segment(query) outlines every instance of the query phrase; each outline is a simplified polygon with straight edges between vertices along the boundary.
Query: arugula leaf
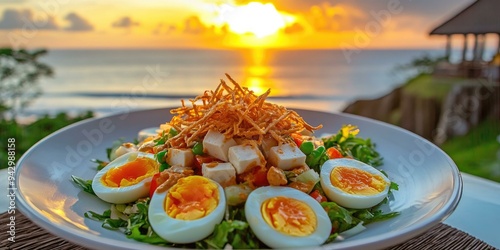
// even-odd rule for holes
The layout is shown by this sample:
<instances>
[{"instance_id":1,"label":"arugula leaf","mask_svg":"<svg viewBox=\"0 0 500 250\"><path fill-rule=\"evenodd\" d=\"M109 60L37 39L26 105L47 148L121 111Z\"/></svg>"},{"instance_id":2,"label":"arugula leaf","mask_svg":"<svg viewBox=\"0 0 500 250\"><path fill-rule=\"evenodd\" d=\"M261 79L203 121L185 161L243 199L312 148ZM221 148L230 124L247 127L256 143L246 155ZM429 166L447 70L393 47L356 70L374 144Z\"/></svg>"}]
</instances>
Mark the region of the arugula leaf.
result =
<instances>
[{"instance_id":1,"label":"arugula leaf","mask_svg":"<svg viewBox=\"0 0 500 250\"><path fill-rule=\"evenodd\" d=\"M391 190L395 190L398 191L399 189L399 185L395 182L393 182L391 181L389 189L389 193Z\"/></svg>"},{"instance_id":2,"label":"arugula leaf","mask_svg":"<svg viewBox=\"0 0 500 250\"><path fill-rule=\"evenodd\" d=\"M97 159L91 159L92 162L97 163L97 169L98 171L102 169L107 166L107 165L109 162L104 161Z\"/></svg>"},{"instance_id":3,"label":"arugula leaf","mask_svg":"<svg viewBox=\"0 0 500 250\"><path fill-rule=\"evenodd\" d=\"M104 220L102 226L104 228L113 230L117 230L126 225L127 225L127 222L121 219L110 219L110 218Z\"/></svg>"},{"instance_id":4,"label":"arugula leaf","mask_svg":"<svg viewBox=\"0 0 500 250\"><path fill-rule=\"evenodd\" d=\"M393 212L389 213L383 214L382 213L375 215L370 219L365 220L364 226L370 223L386 220L397 216L401 213L399 212Z\"/></svg>"},{"instance_id":5,"label":"arugula leaf","mask_svg":"<svg viewBox=\"0 0 500 250\"><path fill-rule=\"evenodd\" d=\"M106 219L110 218L111 214L111 210L105 210L102 215L94 212L93 211L89 211L85 213L84 214L85 217L91 219L99 221L104 221Z\"/></svg>"},{"instance_id":6,"label":"arugula leaf","mask_svg":"<svg viewBox=\"0 0 500 250\"><path fill-rule=\"evenodd\" d=\"M330 243L332 242L337 238L338 234L339 233L334 233L330 235L327 239L324 244Z\"/></svg>"},{"instance_id":7,"label":"arugula leaf","mask_svg":"<svg viewBox=\"0 0 500 250\"><path fill-rule=\"evenodd\" d=\"M92 180L85 180L79 177L72 175L71 177L74 183L76 184L84 190L82 191L84 191L91 194L95 195L95 194L92 187Z\"/></svg>"},{"instance_id":8,"label":"arugula leaf","mask_svg":"<svg viewBox=\"0 0 500 250\"><path fill-rule=\"evenodd\" d=\"M117 230L127 225L127 222L121 219L112 219L110 218L111 214L111 210L105 210L102 215L92 211L89 211L84 214L85 217L91 219L98 221L102 221L102 227L111 230Z\"/></svg>"},{"instance_id":9,"label":"arugula leaf","mask_svg":"<svg viewBox=\"0 0 500 250\"><path fill-rule=\"evenodd\" d=\"M253 249L260 248L260 244L256 237L251 230L247 222L242 221L238 220L226 221L224 220L219 224L215 226L213 234L201 242L196 243L197 248L218 249L223 249L227 244L231 244L232 248L239 249Z\"/></svg>"},{"instance_id":10,"label":"arugula leaf","mask_svg":"<svg viewBox=\"0 0 500 250\"><path fill-rule=\"evenodd\" d=\"M208 249L223 249L228 243L235 249L252 249L261 248L262 244L254 234L244 216L244 207L235 207L229 206L228 208L229 220L224 220L219 224L215 226L214 231L210 236L203 240L195 243L197 248Z\"/></svg>"},{"instance_id":11,"label":"arugula leaf","mask_svg":"<svg viewBox=\"0 0 500 250\"><path fill-rule=\"evenodd\" d=\"M153 231L152 232L152 229L150 234L143 234L138 226L135 226L130 229L130 234L126 236L128 238L147 243L151 244L160 245L167 245L167 242Z\"/></svg>"},{"instance_id":12,"label":"arugula leaf","mask_svg":"<svg viewBox=\"0 0 500 250\"><path fill-rule=\"evenodd\" d=\"M350 211L338 205L334 202L322 202L321 204L327 213L332 223L333 230L337 233L339 233L349 229L355 226L359 221L352 216Z\"/></svg>"},{"instance_id":13,"label":"arugula leaf","mask_svg":"<svg viewBox=\"0 0 500 250\"><path fill-rule=\"evenodd\" d=\"M380 155L375 149L375 145L369 138L365 139L357 137L359 130L356 126L350 125L344 125L338 132L338 133L327 138L323 138L324 145L327 149L331 147L335 147L341 151L342 155L351 157L374 167L382 165L383 159Z\"/></svg>"},{"instance_id":14,"label":"arugula leaf","mask_svg":"<svg viewBox=\"0 0 500 250\"><path fill-rule=\"evenodd\" d=\"M136 240L153 244L168 244L168 242L163 239L156 234L152 229L149 222L148 217L148 213L149 199L145 200L147 201L138 202L135 204L138 208L138 212L130 215L126 226L125 233L127 237Z\"/></svg>"},{"instance_id":15,"label":"arugula leaf","mask_svg":"<svg viewBox=\"0 0 500 250\"><path fill-rule=\"evenodd\" d=\"M149 223L148 216L147 217L148 210L148 206L149 198L148 200L136 202L135 205L138 209L138 212L130 215L128 220L118 219L111 219L111 210L105 210L102 215L92 211L87 212L83 215L87 218L103 222L102 227L107 229L114 230L123 230L127 237L135 240L151 244L162 245L174 245L169 243L157 235L152 229Z\"/></svg>"},{"instance_id":16,"label":"arugula leaf","mask_svg":"<svg viewBox=\"0 0 500 250\"><path fill-rule=\"evenodd\" d=\"M322 202L321 204L327 213L332 223L332 229L334 233L330 236L326 242L330 242L334 240L337 234L345 231L355 227L358 223L363 222L363 225L392 218L400 214L399 212L384 213L380 208L383 204L387 203L387 198L382 201L382 202L375 206L371 208L363 209L352 209L344 208L338 205L334 202Z\"/></svg>"}]
</instances>

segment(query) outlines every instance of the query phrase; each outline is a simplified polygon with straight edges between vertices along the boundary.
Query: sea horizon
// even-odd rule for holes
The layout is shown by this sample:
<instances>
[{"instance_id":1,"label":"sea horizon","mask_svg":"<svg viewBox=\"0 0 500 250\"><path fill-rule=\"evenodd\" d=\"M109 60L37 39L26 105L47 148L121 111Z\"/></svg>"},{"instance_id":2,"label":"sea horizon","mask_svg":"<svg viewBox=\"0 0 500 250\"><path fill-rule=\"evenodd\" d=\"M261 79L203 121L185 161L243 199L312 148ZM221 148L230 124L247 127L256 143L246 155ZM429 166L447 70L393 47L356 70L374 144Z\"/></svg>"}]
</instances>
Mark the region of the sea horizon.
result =
<instances>
[{"instance_id":1,"label":"sea horizon","mask_svg":"<svg viewBox=\"0 0 500 250\"><path fill-rule=\"evenodd\" d=\"M396 87L405 83L415 72L398 72L395 68L399 65L410 63L414 59L425 55L435 57L444 55L444 50L413 49L409 50L389 49L363 50L358 53L351 54L350 60L346 59L342 50L334 49L304 50L259 49L135 49L52 49L40 60L54 68L54 77L43 79L40 83L43 94L26 109L23 115L29 117L62 112L79 113L89 110L101 115L105 115L122 111L129 110L180 106L180 99L188 99L216 87L227 72L239 83L250 88L258 94L271 89L270 101L287 106L308 107L308 102L321 103L313 109L324 111L340 112L349 103L359 99L372 99L386 94Z\"/></svg>"}]
</instances>

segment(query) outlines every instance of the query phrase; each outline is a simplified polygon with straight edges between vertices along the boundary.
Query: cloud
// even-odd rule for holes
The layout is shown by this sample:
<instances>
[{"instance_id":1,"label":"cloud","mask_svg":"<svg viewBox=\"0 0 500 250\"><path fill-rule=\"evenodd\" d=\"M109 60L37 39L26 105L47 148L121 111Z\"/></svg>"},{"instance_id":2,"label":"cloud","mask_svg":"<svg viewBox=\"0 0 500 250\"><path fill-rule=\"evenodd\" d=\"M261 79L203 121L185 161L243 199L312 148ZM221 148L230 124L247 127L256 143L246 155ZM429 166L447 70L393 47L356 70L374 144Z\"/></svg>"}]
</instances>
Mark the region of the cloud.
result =
<instances>
[{"instance_id":1,"label":"cloud","mask_svg":"<svg viewBox=\"0 0 500 250\"><path fill-rule=\"evenodd\" d=\"M152 33L156 35L163 34L170 34L176 31L177 29L177 27L175 25L171 24L170 25L166 24L159 22L155 28Z\"/></svg>"},{"instance_id":2,"label":"cloud","mask_svg":"<svg viewBox=\"0 0 500 250\"><path fill-rule=\"evenodd\" d=\"M131 28L134 26L140 26L140 23L136 21L133 21L131 17L125 16L116 21L112 23L112 27L119 28Z\"/></svg>"},{"instance_id":3,"label":"cloud","mask_svg":"<svg viewBox=\"0 0 500 250\"><path fill-rule=\"evenodd\" d=\"M284 33L288 34L301 33L305 30L302 24L295 22L294 23L290 25L285 27L284 32Z\"/></svg>"},{"instance_id":4,"label":"cloud","mask_svg":"<svg viewBox=\"0 0 500 250\"><path fill-rule=\"evenodd\" d=\"M257 0L259 2L265 3L269 3L270 1L279 11L294 12L302 12L306 11L312 6L330 2L332 4L333 4L337 1L317 0L275 0L271 2L271 1L265 0ZM243 5L256 1L256 0L234 0L235 4L239 5Z\"/></svg>"},{"instance_id":5,"label":"cloud","mask_svg":"<svg viewBox=\"0 0 500 250\"><path fill-rule=\"evenodd\" d=\"M366 13L373 11L378 11L389 8L386 6L391 2L399 3L404 9L404 13L409 14L429 17L433 18L440 17L445 13L454 13L454 9L459 10L474 2L473 0L450 0L428 1L396 0L392 1L384 0L306 0L274 0L272 2L278 10L292 12L303 12L312 6L327 3L331 5L344 4L348 4L356 7ZM235 0L235 3L239 5L248 3L256 0ZM270 2L267 0L257 0L263 2Z\"/></svg>"},{"instance_id":6,"label":"cloud","mask_svg":"<svg viewBox=\"0 0 500 250\"><path fill-rule=\"evenodd\" d=\"M432 18L438 18L442 17L447 13L454 14L458 6L458 10L465 8L469 4L473 2L473 0L451 0L429 1L422 1L400 0L389 1L385 0L373 0L369 1L363 0L336 0L335 2L345 3L349 3L356 6L360 7L365 12L385 10L387 9L390 2L397 3L403 8L402 15L414 15Z\"/></svg>"},{"instance_id":7,"label":"cloud","mask_svg":"<svg viewBox=\"0 0 500 250\"><path fill-rule=\"evenodd\" d=\"M229 32L229 28L227 24L220 26L212 25L208 25L201 21L199 16L194 15L187 17L184 21L184 26L181 27L180 31L185 34L198 35L203 35L209 37L221 37L227 35Z\"/></svg>"},{"instance_id":8,"label":"cloud","mask_svg":"<svg viewBox=\"0 0 500 250\"><path fill-rule=\"evenodd\" d=\"M29 9L20 10L10 9L5 9L3 13L3 17L0 21L0 29L7 30L22 29L26 28L30 29L47 30L55 30L59 28L53 16L47 16L43 19L39 19L35 20L32 11Z\"/></svg>"},{"instance_id":9,"label":"cloud","mask_svg":"<svg viewBox=\"0 0 500 250\"><path fill-rule=\"evenodd\" d=\"M157 35L167 34L170 35L178 35L185 34L192 35L215 36L222 36L228 34L228 29L227 25L219 26L205 24L198 15L192 15L187 17L179 24L174 24L162 22L157 23L156 27L152 30L152 34Z\"/></svg>"},{"instance_id":10,"label":"cloud","mask_svg":"<svg viewBox=\"0 0 500 250\"><path fill-rule=\"evenodd\" d=\"M332 31L336 31L351 30L355 26L364 23L368 20L368 16L362 11L355 6L353 6L346 4L338 4L332 5L327 2L326 2L310 7L309 11L303 14L306 21L314 30L328 32Z\"/></svg>"},{"instance_id":11,"label":"cloud","mask_svg":"<svg viewBox=\"0 0 500 250\"><path fill-rule=\"evenodd\" d=\"M201 34L205 32L208 28L208 27L203 24L198 16L190 16L184 20L184 33L195 34Z\"/></svg>"},{"instance_id":12,"label":"cloud","mask_svg":"<svg viewBox=\"0 0 500 250\"><path fill-rule=\"evenodd\" d=\"M69 26L65 28L65 30L70 31L90 31L94 29L93 25L91 24L81 16L74 12L72 12L65 16L65 20L69 21L70 25Z\"/></svg>"},{"instance_id":13,"label":"cloud","mask_svg":"<svg viewBox=\"0 0 500 250\"><path fill-rule=\"evenodd\" d=\"M396 23L396 28L404 28L401 24L403 20L413 19L413 25L422 30L427 30L450 17L470 4L475 0L450 0L428 1L396 0L306 0L274 0L272 2L279 11L283 11L298 15L308 15L309 20L306 20L314 27L324 31L349 28L343 24L349 24L351 28L356 26L362 28L369 22L375 19L371 13L376 13L389 9L388 4L395 4L402 7L402 12L391 16L391 22ZM333 18L327 15L311 17L311 9L315 6L323 6L328 5L332 7L339 6L350 6L352 10L356 10L360 13L364 14L365 18L356 17L352 18L341 16L337 16ZM254 1L271 2L267 0L234 0L235 4L242 5ZM340 26L335 23L341 24Z\"/></svg>"},{"instance_id":14,"label":"cloud","mask_svg":"<svg viewBox=\"0 0 500 250\"><path fill-rule=\"evenodd\" d=\"M50 16L49 16L45 24L44 26L43 24L44 29L49 30L54 30L59 29L59 25L56 22L54 17Z\"/></svg>"}]
</instances>

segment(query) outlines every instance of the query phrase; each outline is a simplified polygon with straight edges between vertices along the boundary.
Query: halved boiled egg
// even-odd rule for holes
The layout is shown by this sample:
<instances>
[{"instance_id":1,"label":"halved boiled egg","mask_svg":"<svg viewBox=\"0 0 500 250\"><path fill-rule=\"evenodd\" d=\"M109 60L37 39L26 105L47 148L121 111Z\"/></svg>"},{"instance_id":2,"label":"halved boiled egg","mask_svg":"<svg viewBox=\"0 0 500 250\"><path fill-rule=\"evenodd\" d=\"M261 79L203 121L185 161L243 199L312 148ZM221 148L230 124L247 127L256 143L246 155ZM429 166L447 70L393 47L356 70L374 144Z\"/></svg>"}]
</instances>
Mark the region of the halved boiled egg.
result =
<instances>
[{"instance_id":1,"label":"halved boiled egg","mask_svg":"<svg viewBox=\"0 0 500 250\"><path fill-rule=\"evenodd\" d=\"M121 204L132 202L140 198L147 197L149 192L151 177L159 171L159 164L155 159L154 154L139 152L132 152L123 155L115 159L97 173L94 178L92 183L92 187L96 195L101 199L110 203Z\"/></svg>"},{"instance_id":2,"label":"halved boiled egg","mask_svg":"<svg viewBox=\"0 0 500 250\"><path fill-rule=\"evenodd\" d=\"M289 248L318 246L324 243L329 236L332 228L331 222L327 214L320 204L310 196L296 189L288 187L266 186L257 189L250 193L245 205L245 216L252 230L259 239L268 246L274 248Z\"/></svg>"},{"instance_id":3,"label":"halved boiled egg","mask_svg":"<svg viewBox=\"0 0 500 250\"><path fill-rule=\"evenodd\" d=\"M353 159L345 158L339 159L332 159L325 162L321 168L320 179L321 185L328 198L342 206L358 209L373 207L382 201L387 196L390 185L390 180L377 169L364 163Z\"/></svg>"},{"instance_id":4,"label":"halved boiled egg","mask_svg":"<svg viewBox=\"0 0 500 250\"><path fill-rule=\"evenodd\" d=\"M148 217L153 230L162 238L169 242L182 244L189 243L204 239L212 233L216 224L220 223L223 219L226 207L226 202L223 188L216 182L205 177L193 175L179 179L178 182L166 191L157 190L150 201Z\"/></svg>"}]
</instances>

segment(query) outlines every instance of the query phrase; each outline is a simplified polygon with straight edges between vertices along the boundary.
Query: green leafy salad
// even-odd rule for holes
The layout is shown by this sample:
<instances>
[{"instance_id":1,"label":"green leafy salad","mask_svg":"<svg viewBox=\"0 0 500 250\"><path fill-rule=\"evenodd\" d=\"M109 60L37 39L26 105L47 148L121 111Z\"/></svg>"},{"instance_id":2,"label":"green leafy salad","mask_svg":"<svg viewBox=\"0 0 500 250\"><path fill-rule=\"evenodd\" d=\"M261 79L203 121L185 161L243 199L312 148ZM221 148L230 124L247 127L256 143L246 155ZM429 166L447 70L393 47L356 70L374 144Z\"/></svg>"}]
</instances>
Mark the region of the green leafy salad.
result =
<instances>
[{"instance_id":1,"label":"green leafy salad","mask_svg":"<svg viewBox=\"0 0 500 250\"><path fill-rule=\"evenodd\" d=\"M317 138L313 133L323 126L311 126L296 112L266 101L270 91L258 96L228 76L229 84L223 80L215 90L205 92L172 111L172 120L155 128L141 130L135 142L117 141L108 151L108 160L94 160L97 164L97 172L92 180L86 180L73 176L73 182L85 191L110 204L110 209L103 212L89 211L84 214L86 218L102 222L102 228L124 232L127 238L151 244L185 248L218 249L229 247L241 249L270 248L312 247L344 239L362 231L368 224L397 216L398 212L383 212L382 205L387 203L392 191L399 188L383 171L376 169L384 163L371 140L358 137L359 129L352 125L345 125L335 134Z\"/></svg>"}]
</instances>

